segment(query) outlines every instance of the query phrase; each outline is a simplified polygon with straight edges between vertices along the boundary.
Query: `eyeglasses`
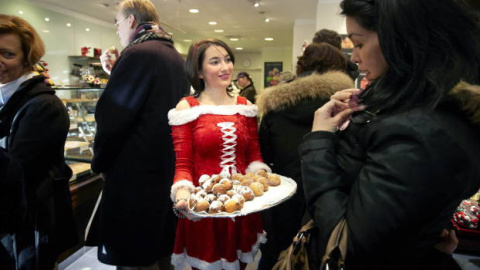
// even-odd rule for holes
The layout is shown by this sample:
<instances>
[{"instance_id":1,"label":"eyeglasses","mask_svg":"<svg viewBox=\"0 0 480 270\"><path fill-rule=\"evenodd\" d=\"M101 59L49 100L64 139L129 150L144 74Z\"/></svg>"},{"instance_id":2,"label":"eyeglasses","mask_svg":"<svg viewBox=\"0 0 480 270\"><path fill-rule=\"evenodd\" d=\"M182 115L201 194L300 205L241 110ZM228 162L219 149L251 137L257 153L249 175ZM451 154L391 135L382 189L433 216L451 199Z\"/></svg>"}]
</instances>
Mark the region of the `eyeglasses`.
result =
<instances>
[{"instance_id":1,"label":"eyeglasses","mask_svg":"<svg viewBox=\"0 0 480 270\"><path fill-rule=\"evenodd\" d=\"M128 17L129 16L126 17L123 19L119 21L118 22L115 18L114 22L114 26L118 28L119 24L126 20Z\"/></svg>"}]
</instances>

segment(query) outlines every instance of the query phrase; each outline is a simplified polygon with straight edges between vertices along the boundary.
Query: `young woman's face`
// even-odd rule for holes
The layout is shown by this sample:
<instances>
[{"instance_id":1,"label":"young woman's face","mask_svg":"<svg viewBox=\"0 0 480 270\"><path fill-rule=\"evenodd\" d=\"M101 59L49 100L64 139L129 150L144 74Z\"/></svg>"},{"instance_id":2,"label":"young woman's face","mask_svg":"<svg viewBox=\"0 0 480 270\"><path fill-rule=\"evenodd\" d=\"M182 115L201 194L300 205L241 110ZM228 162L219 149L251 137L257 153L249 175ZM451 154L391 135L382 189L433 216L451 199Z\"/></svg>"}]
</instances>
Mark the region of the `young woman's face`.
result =
<instances>
[{"instance_id":1,"label":"young woman's face","mask_svg":"<svg viewBox=\"0 0 480 270\"><path fill-rule=\"evenodd\" d=\"M351 57L351 61L357 64L360 72L365 72L367 80L375 80L382 76L388 70L388 65L384 57L380 47L377 33L363 28L354 18L346 16L346 25L348 36L351 40L354 46L353 52Z\"/></svg>"},{"instance_id":2,"label":"young woman's face","mask_svg":"<svg viewBox=\"0 0 480 270\"><path fill-rule=\"evenodd\" d=\"M200 78L204 80L206 89L212 88L221 89L226 89L230 85L232 77L233 71L233 63L229 54L222 46L212 45L206 49L202 65L202 69L200 73Z\"/></svg>"},{"instance_id":3,"label":"young woman's face","mask_svg":"<svg viewBox=\"0 0 480 270\"><path fill-rule=\"evenodd\" d=\"M19 37L15 34L0 34L0 83L4 84L15 80L22 76L27 70L27 69L24 63L24 55L21 46L21 42Z\"/></svg>"}]
</instances>

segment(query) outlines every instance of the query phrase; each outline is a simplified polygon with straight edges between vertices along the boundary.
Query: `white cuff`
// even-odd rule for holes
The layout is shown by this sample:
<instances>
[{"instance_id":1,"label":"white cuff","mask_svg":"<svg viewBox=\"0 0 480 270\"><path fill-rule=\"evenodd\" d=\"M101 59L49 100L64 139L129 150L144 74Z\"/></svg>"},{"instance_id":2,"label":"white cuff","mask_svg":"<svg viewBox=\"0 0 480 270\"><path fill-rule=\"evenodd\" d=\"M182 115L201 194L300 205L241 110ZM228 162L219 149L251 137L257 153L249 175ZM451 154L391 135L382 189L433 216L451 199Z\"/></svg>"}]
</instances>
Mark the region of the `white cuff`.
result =
<instances>
[{"instance_id":1,"label":"white cuff","mask_svg":"<svg viewBox=\"0 0 480 270\"><path fill-rule=\"evenodd\" d=\"M176 194L178 190L183 188L189 190L191 194L192 193L195 191L195 187L191 181L187 180L181 180L172 185L171 190L171 198L172 202L176 202L175 201Z\"/></svg>"},{"instance_id":2,"label":"white cuff","mask_svg":"<svg viewBox=\"0 0 480 270\"><path fill-rule=\"evenodd\" d=\"M259 161L254 161L249 164L245 171L245 173L251 173L249 172L255 173L260 170L264 170L271 173L271 170L269 166L264 163Z\"/></svg>"}]
</instances>

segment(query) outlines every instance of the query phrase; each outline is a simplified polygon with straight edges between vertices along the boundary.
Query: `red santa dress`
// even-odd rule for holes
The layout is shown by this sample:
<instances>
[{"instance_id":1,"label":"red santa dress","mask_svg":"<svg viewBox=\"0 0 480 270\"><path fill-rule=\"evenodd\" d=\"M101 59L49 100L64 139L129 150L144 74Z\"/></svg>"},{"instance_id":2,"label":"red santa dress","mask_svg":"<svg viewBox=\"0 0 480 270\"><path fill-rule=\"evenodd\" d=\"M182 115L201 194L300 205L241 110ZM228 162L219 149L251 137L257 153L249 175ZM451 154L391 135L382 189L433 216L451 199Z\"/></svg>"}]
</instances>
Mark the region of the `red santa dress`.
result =
<instances>
[{"instance_id":1,"label":"red santa dress","mask_svg":"<svg viewBox=\"0 0 480 270\"><path fill-rule=\"evenodd\" d=\"M198 180L202 174L220 174L224 167L234 168L239 173L255 172L260 169L270 171L269 167L263 163L259 148L256 117L257 113L257 105L247 105L247 100L243 97L237 97L237 105L201 105L194 97L190 96L185 98L192 108L179 111L173 109L168 114L169 122L172 127L172 134L176 156L175 176L171 194L173 201L176 191L180 187L192 190L198 185ZM175 244L172 259L172 263L176 269L182 269L187 264L198 269L213 270L227 269L238 270L240 266L239 262L249 263L253 262L260 244L266 242L266 235L263 229L260 214L256 213L250 215L233 218L204 218L198 221L194 221L184 218L178 220Z\"/></svg>"}]
</instances>

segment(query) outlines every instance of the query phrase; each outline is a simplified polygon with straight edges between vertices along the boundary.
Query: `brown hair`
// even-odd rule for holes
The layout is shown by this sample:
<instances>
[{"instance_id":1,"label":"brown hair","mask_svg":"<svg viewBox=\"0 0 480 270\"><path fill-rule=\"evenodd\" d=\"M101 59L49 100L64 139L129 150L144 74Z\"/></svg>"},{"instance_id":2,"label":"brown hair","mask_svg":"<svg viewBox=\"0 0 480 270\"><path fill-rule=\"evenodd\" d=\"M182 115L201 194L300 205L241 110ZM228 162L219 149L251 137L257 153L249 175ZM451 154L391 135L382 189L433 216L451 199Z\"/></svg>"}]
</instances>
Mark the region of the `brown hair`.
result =
<instances>
[{"instance_id":1,"label":"brown hair","mask_svg":"<svg viewBox=\"0 0 480 270\"><path fill-rule=\"evenodd\" d=\"M335 70L344 71L346 68L347 62L341 51L329 44L325 43L313 43L307 46L302 56L299 57L297 63L297 75L308 71L315 71L321 74L331 70Z\"/></svg>"},{"instance_id":2,"label":"brown hair","mask_svg":"<svg viewBox=\"0 0 480 270\"><path fill-rule=\"evenodd\" d=\"M45 47L43 42L40 37L36 31L28 22L21 18L14 16L10 15L0 14L0 34L14 34L18 36L20 40L21 44L22 50L24 57L25 66L33 67L45 54Z\"/></svg>"},{"instance_id":3,"label":"brown hair","mask_svg":"<svg viewBox=\"0 0 480 270\"><path fill-rule=\"evenodd\" d=\"M315 33L315 35L312 41L314 43L320 43L325 42L335 47L340 50L341 50L342 39L340 35L335 31L327 29L321 29Z\"/></svg>"},{"instance_id":4,"label":"brown hair","mask_svg":"<svg viewBox=\"0 0 480 270\"><path fill-rule=\"evenodd\" d=\"M159 18L158 13L153 3L149 0L124 0L119 3L119 9L123 14L126 17L133 15L137 21L137 25L144 23L152 23L159 24Z\"/></svg>"},{"instance_id":5,"label":"brown hair","mask_svg":"<svg viewBox=\"0 0 480 270\"><path fill-rule=\"evenodd\" d=\"M200 74L202 69L202 65L204 60L205 52L211 45L219 46L225 49L229 55L231 60L234 65L235 61L235 58L232 50L227 44L220 40L216 39L204 39L206 40L201 40L191 45L186 59L185 68L188 78L191 84L195 91L194 96L198 97L205 88L205 84L204 80L200 78ZM229 93L233 90L228 87L227 92Z\"/></svg>"}]
</instances>

